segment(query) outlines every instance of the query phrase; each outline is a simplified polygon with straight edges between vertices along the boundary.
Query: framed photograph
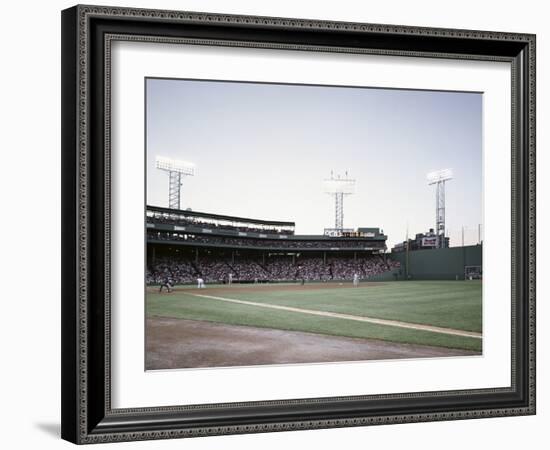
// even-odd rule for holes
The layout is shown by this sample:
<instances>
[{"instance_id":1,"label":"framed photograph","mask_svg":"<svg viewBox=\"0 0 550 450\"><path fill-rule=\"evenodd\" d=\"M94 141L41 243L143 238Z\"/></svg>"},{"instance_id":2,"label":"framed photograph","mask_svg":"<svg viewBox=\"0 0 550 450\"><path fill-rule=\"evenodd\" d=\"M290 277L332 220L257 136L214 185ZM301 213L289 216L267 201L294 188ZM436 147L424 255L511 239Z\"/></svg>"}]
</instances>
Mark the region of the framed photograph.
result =
<instances>
[{"instance_id":1,"label":"framed photograph","mask_svg":"<svg viewBox=\"0 0 550 450\"><path fill-rule=\"evenodd\" d=\"M535 35L92 6L76 6L62 12L62 438L78 444L535 414Z\"/></svg>"}]
</instances>

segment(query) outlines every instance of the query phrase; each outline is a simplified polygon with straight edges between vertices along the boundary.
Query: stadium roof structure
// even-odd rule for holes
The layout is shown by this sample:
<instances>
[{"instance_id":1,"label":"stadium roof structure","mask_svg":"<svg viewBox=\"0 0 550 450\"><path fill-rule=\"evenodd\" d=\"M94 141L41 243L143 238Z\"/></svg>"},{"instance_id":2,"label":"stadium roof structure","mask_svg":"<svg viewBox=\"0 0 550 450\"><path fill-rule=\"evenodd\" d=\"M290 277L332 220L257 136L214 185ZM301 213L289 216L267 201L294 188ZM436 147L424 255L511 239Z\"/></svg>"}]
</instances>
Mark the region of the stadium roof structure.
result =
<instances>
[{"instance_id":1,"label":"stadium roof structure","mask_svg":"<svg viewBox=\"0 0 550 450\"><path fill-rule=\"evenodd\" d=\"M289 221L274 221L270 220L249 218L234 216L215 214L189 210L176 210L168 208L147 205L147 211L151 211L161 213L173 215L179 215L191 217L199 217L217 220L223 220L237 222L257 224L274 226L295 227L295 222Z\"/></svg>"}]
</instances>

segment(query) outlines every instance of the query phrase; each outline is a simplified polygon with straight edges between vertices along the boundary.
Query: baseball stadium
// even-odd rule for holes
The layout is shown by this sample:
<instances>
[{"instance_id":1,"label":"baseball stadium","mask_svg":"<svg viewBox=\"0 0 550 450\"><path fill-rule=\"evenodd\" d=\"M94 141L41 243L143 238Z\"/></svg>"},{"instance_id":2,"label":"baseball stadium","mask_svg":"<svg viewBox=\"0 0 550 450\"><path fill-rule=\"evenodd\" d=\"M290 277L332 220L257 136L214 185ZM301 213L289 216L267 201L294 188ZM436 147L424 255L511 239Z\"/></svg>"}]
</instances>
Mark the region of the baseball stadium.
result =
<instances>
[{"instance_id":1,"label":"baseball stadium","mask_svg":"<svg viewBox=\"0 0 550 450\"><path fill-rule=\"evenodd\" d=\"M351 180L334 180L331 176L330 193L335 196L336 216L335 227L317 235L296 235L294 222L232 216L178 209L179 197L170 208L151 206L146 207L146 370L352 361L480 355L482 351L482 244L449 247L449 238L432 230L397 245L389 252L384 231L376 227L342 228L342 198ZM179 195L180 181L175 180L174 196Z\"/></svg>"},{"instance_id":2,"label":"baseball stadium","mask_svg":"<svg viewBox=\"0 0 550 450\"><path fill-rule=\"evenodd\" d=\"M319 363L482 356L482 216L482 97L481 93L247 81L146 78L146 196L143 226L146 255L144 263L145 293L145 370L153 370Z\"/></svg>"}]
</instances>

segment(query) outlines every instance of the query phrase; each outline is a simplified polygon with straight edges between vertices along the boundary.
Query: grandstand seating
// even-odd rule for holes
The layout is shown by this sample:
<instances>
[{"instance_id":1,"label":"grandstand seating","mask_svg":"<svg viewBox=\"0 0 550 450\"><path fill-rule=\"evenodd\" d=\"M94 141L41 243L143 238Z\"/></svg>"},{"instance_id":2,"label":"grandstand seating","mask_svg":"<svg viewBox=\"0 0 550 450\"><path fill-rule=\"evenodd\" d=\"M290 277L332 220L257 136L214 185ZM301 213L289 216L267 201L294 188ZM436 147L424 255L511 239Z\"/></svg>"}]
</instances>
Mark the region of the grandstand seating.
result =
<instances>
[{"instance_id":1,"label":"grandstand seating","mask_svg":"<svg viewBox=\"0 0 550 450\"><path fill-rule=\"evenodd\" d=\"M342 256L332 256L324 262L323 257L305 256L294 259L287 256L283 257L277 256L271 257L263 264L260 259L249 258L241 261L234 261L218 256L202 257L198 261L186 260L175 260L171 258L160 258L147 272L147 284L157 284L168 278L175 284L193 283L200 275L206 282L223 283L227 282L230 273L234 282L240 282L295 281L299 280L312 281L352 280L355 273L362 279L366 279L399 267L399 263L389 260L384 260L379 254L366 257L357 258Z\"/></svg>"}]
</instances>

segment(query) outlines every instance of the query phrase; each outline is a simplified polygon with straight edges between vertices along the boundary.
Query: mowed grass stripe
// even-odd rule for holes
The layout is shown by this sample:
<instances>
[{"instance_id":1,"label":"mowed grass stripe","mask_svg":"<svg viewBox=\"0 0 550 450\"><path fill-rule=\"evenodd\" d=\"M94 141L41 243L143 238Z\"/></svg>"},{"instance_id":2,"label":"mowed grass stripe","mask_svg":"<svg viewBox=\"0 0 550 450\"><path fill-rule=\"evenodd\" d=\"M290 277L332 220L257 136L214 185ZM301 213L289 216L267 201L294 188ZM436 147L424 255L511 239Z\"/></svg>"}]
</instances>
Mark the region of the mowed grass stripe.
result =
<instances>
[{"instance_id":1,"label":"mowed grass stripe","mask_svg":"<svg viewBox=\"0 0 550 450\"><path fill-rule=\"evenodd\" d=\"M312 315L364 322L380 325L417 330L450 335L480 339L483 336L479 333L427 325L417 324L391 320L381 319L365 316L359 316L323 311L306 309L287 306L276 305L268 303L261 303L202 294L188 293L192 296L239 304L286 311Z\"/></svg>"},{"instance_id":2,"label":"mowed grass stripe","mask_svg":"<svg viewBox=\"0 0 550 450\"><path fill-rule=\"evenodd\" d=\"M398 321L482 333L482 284L477 281L405 281L363 285L356 288L328 288L321 283L315 284L306 284L303 288L291 291L281 290L267 290L263 293L261 288L239 289L234 293L230 287L217 294L223 297L307 309Z\"/></svg>"}]
</instances>

